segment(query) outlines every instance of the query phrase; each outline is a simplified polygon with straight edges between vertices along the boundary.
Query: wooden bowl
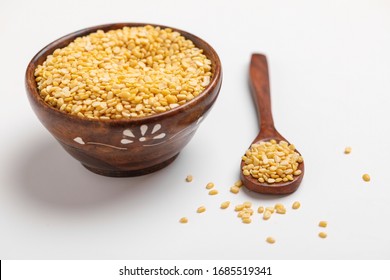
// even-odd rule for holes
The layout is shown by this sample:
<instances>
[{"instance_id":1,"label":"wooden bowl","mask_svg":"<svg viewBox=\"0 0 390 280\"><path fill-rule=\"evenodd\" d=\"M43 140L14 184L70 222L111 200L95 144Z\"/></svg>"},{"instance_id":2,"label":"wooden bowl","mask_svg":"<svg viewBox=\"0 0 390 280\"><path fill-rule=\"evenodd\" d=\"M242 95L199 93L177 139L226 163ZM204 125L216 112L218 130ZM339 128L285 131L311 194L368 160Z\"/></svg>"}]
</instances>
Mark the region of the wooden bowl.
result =
<instances>
[{"instance_id":1,"label":"wooden bowl","mask_svg":"<svg viewBox=\"0 0 390 280\"><path fill-rule=\"evenodd\" d=\"M34 75L35 68L46 60L47 56L53 53L55 49L64 47L76 38L100 30L105 31L127 27L148 25L144 23L117 23L97 26L88 28L72 33L52 42L36 54L27 67L25 80L27 94L32 108L42 123L63 147L66 151L91 171L102 175L116 177L138 176L156 171L168 165L175 159L186 144L190 141L199 125L206 116L216 100L220 90L222 81L222 72L220 59L215 51L208 43L192 34L178 29L172 28L188 39L192 40L197 47L203 49L206 56L211 60L213 76L210 83L204 91L195 98L185 104L165 112L150 116L124 120L93 120L81 118L68 114L50 106L40 97ZM159 25L149 24L153 26L168 27Z\"/></svg>"}]
</instances>

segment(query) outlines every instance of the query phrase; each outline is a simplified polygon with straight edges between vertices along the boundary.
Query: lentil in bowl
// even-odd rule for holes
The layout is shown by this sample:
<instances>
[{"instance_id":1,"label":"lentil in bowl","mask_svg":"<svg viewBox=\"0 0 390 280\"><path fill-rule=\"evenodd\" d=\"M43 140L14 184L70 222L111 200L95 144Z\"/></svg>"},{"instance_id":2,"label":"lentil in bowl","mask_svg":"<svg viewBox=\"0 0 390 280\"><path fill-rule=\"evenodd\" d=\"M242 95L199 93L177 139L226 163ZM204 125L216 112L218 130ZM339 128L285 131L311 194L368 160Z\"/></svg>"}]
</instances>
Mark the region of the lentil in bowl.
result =
<instances>
[{"instance_id":1,"label":"lentil in bowl","mask_svg":"<svg viewBox=\"0 0 390 280\"><path fill-rule=\"evenodd\" d=\"M210 82L211 72L211 62L193 42L170 28L163 28L147 25L141 26L125 27L105 32L101 30L77 38L65 47L56 49L42 64L37 66L34 73L41 97L51 106L67 113L92 119L117 119L147 116L167 111L184 104L199 95Z\"/></svg>"}]
</instances>

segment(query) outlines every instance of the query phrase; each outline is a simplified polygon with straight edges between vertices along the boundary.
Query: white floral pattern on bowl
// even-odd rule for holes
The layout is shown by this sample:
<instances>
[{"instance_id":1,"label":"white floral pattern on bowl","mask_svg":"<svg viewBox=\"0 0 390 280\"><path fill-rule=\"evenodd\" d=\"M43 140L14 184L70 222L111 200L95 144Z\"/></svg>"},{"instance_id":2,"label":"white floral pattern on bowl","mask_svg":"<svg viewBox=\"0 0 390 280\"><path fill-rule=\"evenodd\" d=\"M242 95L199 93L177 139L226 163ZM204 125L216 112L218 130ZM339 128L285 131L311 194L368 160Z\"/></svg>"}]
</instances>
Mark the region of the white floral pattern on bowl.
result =
<instances>
[{"instance_id":1,"label":"white floral pattern on bowl","mask_svg":"<svg viewBox=\"0 0 390 280\"><path fill-rule=\"evenodd\" d=\"M155 124L149 134L149 127L145 124L140 126L138 132L138 129L133 129L128 128L123 131L122 134L123 137L120 142L123 145L128 145L136 142L136 141L144 143L141 146L154 146L159 145L163 143L176 137L185 135L189 133L195 129L200 123L203 120L204 116L201 116L195 123L195 125L191 125L176 133L171 136L167 139L167 134L160 131L162 127L161 124ZM99 145L121 150L127 150L128 148L98 142L84 141L79 135L72 140L81 145Z\"/></svg>"},{"instance_id":2,"label":"white floral pattern on bowl","mask_svg":"<svg viewBox=\"0 0 390 280\"><path fill-rule=\"evenodd\" d=\"M137 137L136 137L131 129L126 129L122 132L124 137L121 141L122 144L130 144L137 140L140 142L145 142L144 146L157 145L162 143L166 141L165 140L159 141L159 142L148 145L147 143L155 140L162 139L166 137L166 133L161 133L157 134L157 132L161 129L161 125L156 123L153 127L152 131L148 135L148 126L146 125L141 125L140 129L141 135L142 136L137 139Z\"/></svg>"},{"instance_id":3,"label":"white floral pattern on bowl","mask_svg":"<svg viewBox=\"0 0 390 280\"><path fill-rule=\"evenodd\" d=\"M140 137L137 138L131 129L125 129L123 132L123 137L120 142L124 145L131 144L138 140L140 142L144 142L143 146L153 146L161 144L165 142L166 134L165 132L158 133L162 127L161 124L155 124L152 129L150 133L148 133L149 126L145 125L141 125L139 129L140 133ZM90 145L99 145L121 150L126 150L128 148L115 146L103 143L96 142L84 141L79 135L72 140L81 145L89 144ZM161 141L155 141L161 139Z\"/></svg>"}]
</instances>

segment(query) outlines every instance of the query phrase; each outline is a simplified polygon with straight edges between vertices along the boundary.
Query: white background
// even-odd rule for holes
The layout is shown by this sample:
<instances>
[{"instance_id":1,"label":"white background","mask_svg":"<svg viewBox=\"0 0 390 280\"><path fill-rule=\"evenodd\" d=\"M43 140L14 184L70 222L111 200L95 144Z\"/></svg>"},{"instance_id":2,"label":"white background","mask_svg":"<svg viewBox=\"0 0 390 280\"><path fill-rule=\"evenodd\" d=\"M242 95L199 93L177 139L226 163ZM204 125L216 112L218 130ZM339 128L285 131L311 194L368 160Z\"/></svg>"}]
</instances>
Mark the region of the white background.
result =
<instances>
[{"instance_id":1,"label":"white background","mask_svg":"<svg viewBox=\"0 0 390 280\"><path fill-rule=\"evenodd\" d=\"M298 1L172 1L49 1L0 1L0 12L1 149L0 160L0 259L390 259L390 229L389 138L390 72L390 2L385 0L347 1ZM107 178L89 172L63 150L39 122L29 106L24 87L24 71L29 61L42 47L61 36L85 27L112 22L150 22L176 27L200 36L211 44L219 54L223 65L224 79L219 99L189 144L171 166L153 174L135 178ZM231 194L228 189L238 178L241 155L258 132L257 119L248 87L248 63L252 52L266 53L270 67L272 101L275 123L280 132L296 146L305 158L306 173L300 188L292 195L280 197L263 196L243 190L237 195ZM250 225L242 224L232 206L245 201L252 201L255 206L269 206L279 202L289 207L286 215L275 215L268 221L263 221L257 214ZM327 239L318 238L319 220L328 220ZM221 194L208 196L205 185L212 180ZM231 200L233 205L227 210L219 210L220 202ZM297 212L290 209L292 201L301 201L302 206ZM370 173L371 183L362 182L362 173ZM197 215L196 208L204 204L208 211ZM273 236L277 242L272 245L265 242L266 236ZM344 146L352 146L351 155L343 155ZM177 222L183 216L189 217L189 223L184 225ZM185 183L187 173L195 176L192 183Z\"/></svg>"}]
</instances>

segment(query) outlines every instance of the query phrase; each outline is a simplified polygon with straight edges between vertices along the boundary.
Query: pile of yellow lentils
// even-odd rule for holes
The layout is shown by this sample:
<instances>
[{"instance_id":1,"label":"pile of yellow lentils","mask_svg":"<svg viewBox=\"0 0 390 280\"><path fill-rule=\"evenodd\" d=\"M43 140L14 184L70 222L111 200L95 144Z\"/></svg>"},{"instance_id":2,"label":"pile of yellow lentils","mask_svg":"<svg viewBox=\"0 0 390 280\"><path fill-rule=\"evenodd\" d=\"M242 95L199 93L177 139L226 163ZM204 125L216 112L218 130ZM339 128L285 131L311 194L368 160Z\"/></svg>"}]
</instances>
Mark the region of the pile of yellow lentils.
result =
<instances>
[{"instance_id":1,"label":"pile of yellow lentils","mask_svg":"<svg viewBox=\"0 0 390 280\"><path fill-rule=\"evenodd\" d=\"M209 85L212 75L211 61L203 54L203 50L196 47L192 41L185 38L179 33L168 28L155 27L147 25L139 27L127 27L106 32L100 30L83 37L77 38L66 47L55 50L44 62L35 69L36 80L41 97L51 106L70 114L92 119L125 119L146 116L167 111L179 106L191 100L197 96Z\"/></svg>"},{"instance_id":2,"label":"pile of yellow lentils","mask_svg":"<svg viewBox=\"0 0 390 280\"><path fill-rule=\"evenodd\" d=\"M250 175L255 178L261 183L265 182L271 184L275 183L292 181L294 176L298 176L303 172L298 168L299 164L303 162L303 158L299 153L295 151L295 146L292 144L289 145L286 141L280 141L278 144L275 139L270 141L254 143L246 152L242 159L245 164L242 169L243 175L248 176Z\"/></svg>"}]
</instances>

